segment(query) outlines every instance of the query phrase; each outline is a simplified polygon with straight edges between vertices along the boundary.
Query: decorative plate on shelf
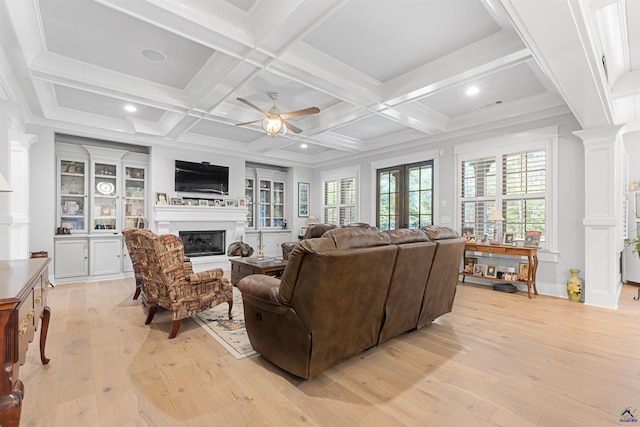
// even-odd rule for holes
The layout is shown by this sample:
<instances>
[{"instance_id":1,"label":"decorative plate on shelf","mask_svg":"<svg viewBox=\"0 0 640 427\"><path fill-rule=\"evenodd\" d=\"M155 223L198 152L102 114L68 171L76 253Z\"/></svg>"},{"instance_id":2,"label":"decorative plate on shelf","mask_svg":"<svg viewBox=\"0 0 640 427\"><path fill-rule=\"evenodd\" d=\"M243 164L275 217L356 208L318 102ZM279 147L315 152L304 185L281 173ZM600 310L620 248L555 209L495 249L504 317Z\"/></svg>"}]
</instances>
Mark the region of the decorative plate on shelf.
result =
<instances>
[{"instance_id":1,"label":"decorative plate on shelf","mask_svg":"<svg viewBox=\"0 0 640 427\"><path fill-rule=\"evenodd\" d=\"M104 195L110 195L114 193L115 187L113 183L109 182L99 182L96 186L97 191Z\"/></svg>"}]
</instances>

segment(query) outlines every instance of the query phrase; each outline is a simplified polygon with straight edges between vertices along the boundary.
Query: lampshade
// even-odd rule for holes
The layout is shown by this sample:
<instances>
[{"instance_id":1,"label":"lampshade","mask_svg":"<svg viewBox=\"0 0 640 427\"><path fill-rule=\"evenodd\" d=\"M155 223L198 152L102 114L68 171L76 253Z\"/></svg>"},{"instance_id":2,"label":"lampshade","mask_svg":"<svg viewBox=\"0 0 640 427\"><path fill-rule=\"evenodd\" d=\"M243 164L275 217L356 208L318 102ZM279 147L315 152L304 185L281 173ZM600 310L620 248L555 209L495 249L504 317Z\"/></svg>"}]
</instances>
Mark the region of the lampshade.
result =
<instances>
[{"instance_id":1,"label":"lampshade","mask_svg":"<svg viewBox=\"0 0 640 427\"><path fill-rule=\"evenodd\" d=\"M495 210L491 212L488 217L488 220L493 221L503 221L505 220L503 216L499 211Z\"/></svg>"},{"instance_id":2,"label":"lampshade","mask_svg":"<svg viewBox=\"0 0 640 427\"><path fill-rule=\"evenodd\" d=\"M11 192L12 190L9 184L0 172L0 192Z\"/></svg>"},{"instance_id":3,"label":"lampshade","mask_svg":"<svg viewBox=\"0 0 640 427\"><path fill-rule=\"evenodd\" d=\"M262 122L262 128L272 137L279 135L277 134L284 135L286 132L286 127L280 117L272 117L270 118L265 118Z\"/></svg>"}]
</instances>

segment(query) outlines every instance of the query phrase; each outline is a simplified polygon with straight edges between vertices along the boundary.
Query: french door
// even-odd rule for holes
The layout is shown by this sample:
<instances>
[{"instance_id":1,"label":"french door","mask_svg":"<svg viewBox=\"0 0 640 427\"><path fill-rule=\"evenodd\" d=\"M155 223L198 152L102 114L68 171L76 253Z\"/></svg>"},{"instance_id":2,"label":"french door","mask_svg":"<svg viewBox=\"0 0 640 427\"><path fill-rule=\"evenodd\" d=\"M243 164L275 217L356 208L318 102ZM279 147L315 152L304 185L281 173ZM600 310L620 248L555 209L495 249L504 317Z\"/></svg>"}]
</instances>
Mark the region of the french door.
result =
<instances>
[{"instance_id":1,"label":"french door","mask_svg":"<svg viewBox=\"0 0 640 427\"><path fill-rule=\"evenodd\" d=\"M415 163L396 166L377 170L377 227L381 230L390 230L398 228L419 228L433 224L433 161Z\"/></svg>"}]
</instances>

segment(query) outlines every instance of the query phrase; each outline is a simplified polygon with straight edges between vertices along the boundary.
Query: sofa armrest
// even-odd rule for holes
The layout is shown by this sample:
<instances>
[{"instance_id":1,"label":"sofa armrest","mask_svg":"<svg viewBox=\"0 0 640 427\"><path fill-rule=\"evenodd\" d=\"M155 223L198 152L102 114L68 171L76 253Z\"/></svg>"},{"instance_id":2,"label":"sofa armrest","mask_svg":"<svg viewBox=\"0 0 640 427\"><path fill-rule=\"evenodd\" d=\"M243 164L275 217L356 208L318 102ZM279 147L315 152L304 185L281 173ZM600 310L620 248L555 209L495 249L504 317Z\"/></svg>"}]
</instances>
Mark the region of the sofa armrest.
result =
<instances>
[{"instance_id":1,"label":"sofa armrest","mask_svg":"<svg viewBox=\"0 0 640 427\"><path fill-rule=\"evenodd\" d=\"M280 279L269 276L258 274L246 276L238 284L238 289L241 291L243 300L254 307L277 315L285 315L290 311L291 307L287 304L283 303L279 296Z\"/></svg>"}]
</instances>

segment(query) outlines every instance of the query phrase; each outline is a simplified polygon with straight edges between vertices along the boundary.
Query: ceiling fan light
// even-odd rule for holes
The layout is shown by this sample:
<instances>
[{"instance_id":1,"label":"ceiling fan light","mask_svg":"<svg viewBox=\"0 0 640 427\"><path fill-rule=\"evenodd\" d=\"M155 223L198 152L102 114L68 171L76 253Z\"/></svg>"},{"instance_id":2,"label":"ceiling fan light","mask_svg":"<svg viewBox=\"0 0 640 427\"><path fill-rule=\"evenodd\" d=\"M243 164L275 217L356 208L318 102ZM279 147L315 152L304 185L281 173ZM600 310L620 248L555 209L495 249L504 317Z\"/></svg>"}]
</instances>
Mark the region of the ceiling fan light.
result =
<instances>
[{"instance_id":1,"label":"ceiling fan light","mask_svg":"<svg viewBox=\"0 0 640 427\"><path fill-rule=\"evenodd\" d=\"M286 128L280 118L276 117L277 118L265 118L262 122L262 127L264 131L272 137L276 137L278 134L283 135L286 133Z\"/></svg>"}]
</instances>

